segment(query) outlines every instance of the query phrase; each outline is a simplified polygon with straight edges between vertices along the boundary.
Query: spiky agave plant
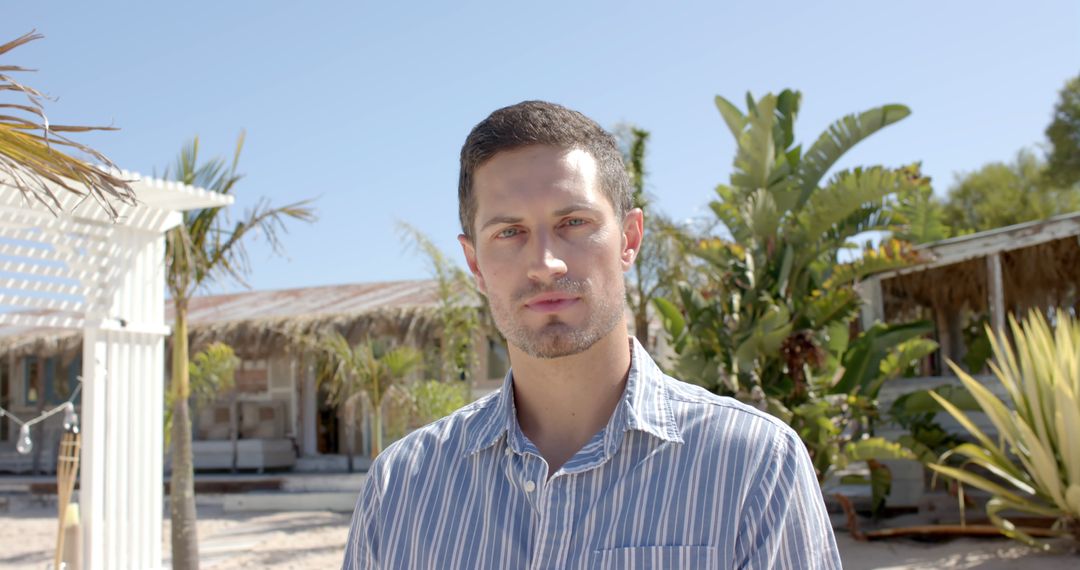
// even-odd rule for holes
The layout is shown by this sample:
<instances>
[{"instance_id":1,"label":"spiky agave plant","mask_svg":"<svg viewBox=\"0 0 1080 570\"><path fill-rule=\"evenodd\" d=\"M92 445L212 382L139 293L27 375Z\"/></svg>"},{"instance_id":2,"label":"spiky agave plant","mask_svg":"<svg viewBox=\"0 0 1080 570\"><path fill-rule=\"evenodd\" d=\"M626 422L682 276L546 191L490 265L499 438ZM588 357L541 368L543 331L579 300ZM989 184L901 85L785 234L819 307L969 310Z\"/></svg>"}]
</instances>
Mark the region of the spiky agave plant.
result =
<instances>
[{"instance_id":1,"label":"spiky agave plant","mask_svg":"<svg viewBox=\"0 0 1080 570\"><path fill-rule=\"evenodd\" d=\"M1009 402L1004 402L954 363L949 364L999 432L999 441L995 441L976 426L966 414L940 395L930 392L936 401L970 432L977 442L962 444L942 455L939 465L929 465L936 472L992 494L986 506L987 516L1005 535L1043 549L1050 548L1049 544L1037 541L1009 520L1009 512L1025 513L1055 518L1054 528L1080 546L1080 321L1063 310L1056 311L1052 327L1041 312L1032 310L1022 324L1009 316L1013 340L1011 344L987 330L993 346L994 362L989 366L1007 391ZM952 458L964 458L961 466L946 465ZM967 466L977 466L985 471L968 470Z\"/></svg>"}]
</instances>

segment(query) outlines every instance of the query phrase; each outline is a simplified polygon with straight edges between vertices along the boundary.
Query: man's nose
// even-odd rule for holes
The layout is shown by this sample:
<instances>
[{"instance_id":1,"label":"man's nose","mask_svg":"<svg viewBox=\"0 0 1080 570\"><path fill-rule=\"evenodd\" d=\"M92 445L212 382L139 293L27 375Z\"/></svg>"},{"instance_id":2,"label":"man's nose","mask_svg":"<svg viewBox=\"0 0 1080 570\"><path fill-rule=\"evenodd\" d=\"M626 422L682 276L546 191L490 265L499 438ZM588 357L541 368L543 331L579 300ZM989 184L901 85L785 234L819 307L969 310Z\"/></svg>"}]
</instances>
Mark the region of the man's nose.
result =
<instances>
[{"instance_id":1,"label":"man's nose","mask_svg":"<svg viewBox=\"0 0 1080 570\"><path fill-rule=\"evenodd\" d=\"M562 276L567 273L567 265L562 256L553 248L552 237L538 232L528 254L530 258L528 269L528 277L532 280L542 282L549 282Z\"/></svg>"}]
</instances>

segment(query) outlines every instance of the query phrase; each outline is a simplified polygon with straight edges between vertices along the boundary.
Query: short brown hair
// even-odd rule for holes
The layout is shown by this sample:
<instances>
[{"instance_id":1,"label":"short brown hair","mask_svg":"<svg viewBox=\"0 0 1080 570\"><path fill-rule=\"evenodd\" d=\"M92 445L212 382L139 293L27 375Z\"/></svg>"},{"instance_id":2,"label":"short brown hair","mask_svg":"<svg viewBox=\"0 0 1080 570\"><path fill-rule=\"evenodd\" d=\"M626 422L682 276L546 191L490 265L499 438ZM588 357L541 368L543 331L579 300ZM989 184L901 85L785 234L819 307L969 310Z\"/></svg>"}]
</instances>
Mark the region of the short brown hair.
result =
<instances>
[{"instance_id":1,"label":"short brown hair","mask_svg":"<svg viewBox=\"0 0 1080 570\"><path fill-rule=\"evenodd\" d=\"M622 158L614 137L585 115L557 104L541 101L526 101L496 110L472 129L461 149L459 183L459 215L463 232L468 239L472 239L477 206L472 187L476 170L498 153L532 145L551 145L569 150L578 149L588 152L597 162L599 183L612 204L617 217L621 219L632 208L632 191Z\"/></svg>"}]
</instances>

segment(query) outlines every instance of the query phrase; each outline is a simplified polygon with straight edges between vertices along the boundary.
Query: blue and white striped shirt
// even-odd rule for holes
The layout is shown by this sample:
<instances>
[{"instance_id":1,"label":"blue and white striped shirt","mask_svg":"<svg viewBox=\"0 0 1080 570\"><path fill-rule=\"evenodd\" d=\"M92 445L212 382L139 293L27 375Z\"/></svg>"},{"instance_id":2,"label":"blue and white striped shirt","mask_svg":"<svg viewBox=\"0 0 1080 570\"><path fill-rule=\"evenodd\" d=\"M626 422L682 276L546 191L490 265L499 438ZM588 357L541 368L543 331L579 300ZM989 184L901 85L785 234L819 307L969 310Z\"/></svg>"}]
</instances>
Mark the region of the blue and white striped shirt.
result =
<instances>
[{"instance_id":1,"label":"blue and white striped shirt","mask_svg":"<svg viewBox=\"0 0 1080 570\"><path fill-rule=\"evenodd\" d=\"M768 414L664 375L635 340L631 367L623 396L606 427L548 479L548 465L518 426L512 395L512 371L499 392L481 399L389 446L372 465L355 510L342 566L347 569L636 569L651 568L830 569L842 567L833 533L805 446L788 426Z\"/></svg>"}]
</instances>

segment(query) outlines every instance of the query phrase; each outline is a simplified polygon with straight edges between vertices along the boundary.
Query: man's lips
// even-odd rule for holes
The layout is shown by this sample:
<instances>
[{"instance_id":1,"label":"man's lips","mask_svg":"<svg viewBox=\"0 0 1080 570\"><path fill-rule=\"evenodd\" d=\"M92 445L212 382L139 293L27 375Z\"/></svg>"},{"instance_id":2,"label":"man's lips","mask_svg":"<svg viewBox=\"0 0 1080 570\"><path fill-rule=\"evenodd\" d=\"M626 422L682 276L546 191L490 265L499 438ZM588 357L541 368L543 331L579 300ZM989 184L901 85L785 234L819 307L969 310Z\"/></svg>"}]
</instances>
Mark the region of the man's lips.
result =
<instances>
[{"instance_id":1,"label":"man's lips","mask_svg":"<svg viewBox=\"0 0 1080 570\"><path fill-rule=\"evenodd\" d=\"M550 313L560 311L574 304L579 300L577 297L563 293L548 293L531 298L525 305L528 309L543 313Z\"/></svg>"}]
</instances>

